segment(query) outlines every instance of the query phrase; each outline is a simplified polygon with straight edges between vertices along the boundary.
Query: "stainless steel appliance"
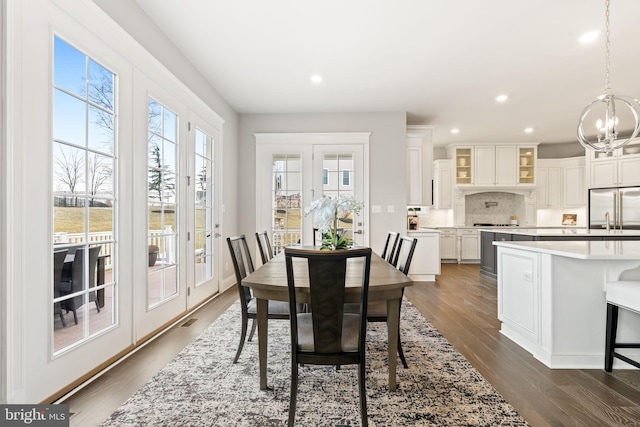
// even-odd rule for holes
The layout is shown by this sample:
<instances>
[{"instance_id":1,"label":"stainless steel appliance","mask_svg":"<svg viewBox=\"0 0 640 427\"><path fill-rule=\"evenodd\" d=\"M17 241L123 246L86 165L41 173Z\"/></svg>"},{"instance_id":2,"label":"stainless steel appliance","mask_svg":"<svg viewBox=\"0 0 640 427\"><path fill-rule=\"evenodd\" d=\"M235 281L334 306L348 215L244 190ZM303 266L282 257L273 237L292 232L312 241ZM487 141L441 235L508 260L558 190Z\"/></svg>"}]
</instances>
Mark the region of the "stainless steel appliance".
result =
<instances>
[{"instance_id":1,"label":"stainless steel appliance","mask_svg":"<svg viewBox=\"0 0 640 427\"><path fill-rule=\"evenodd\" d=\"M614 188L589 189L588 212L588 223L590 229L605 229L608 227L611 229L640 229L640 187L618 187Z\"/></svg>"}]
</instances>

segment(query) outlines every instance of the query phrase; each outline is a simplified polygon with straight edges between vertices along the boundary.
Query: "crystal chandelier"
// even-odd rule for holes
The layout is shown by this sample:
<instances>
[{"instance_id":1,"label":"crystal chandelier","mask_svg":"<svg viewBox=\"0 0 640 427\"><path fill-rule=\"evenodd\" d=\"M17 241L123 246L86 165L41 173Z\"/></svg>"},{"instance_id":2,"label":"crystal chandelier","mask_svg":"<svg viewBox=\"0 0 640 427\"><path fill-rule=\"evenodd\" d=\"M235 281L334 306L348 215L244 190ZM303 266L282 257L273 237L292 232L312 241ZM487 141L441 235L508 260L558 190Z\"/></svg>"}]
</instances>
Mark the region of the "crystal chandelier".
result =
<instances>
[{"instance_id":1,"label":"crystal chandelier","mask_svg":"<svg viewBox=\"0 0 640 427\"><path fill-rule=\"evenodd\" d=\"M606 0L605 27L606 31L605 36L606 58L605 93L589 104L583 111L580 118L577 130L578 141L586 148L599 152L607 153L623 146L640 133L640 104L637 99L627 96L611 94L609 79L610 71L610 35L609 10L610 0ZM625 124L619 122L623 119L628 122L634 122L633 128L628 138L618 140L620 126ZM585 128L595 129L591 126L595 126L596 135L590 139L585 133ZM616 108L621 107L622 112Z\"/></svg>"}]
</instances>

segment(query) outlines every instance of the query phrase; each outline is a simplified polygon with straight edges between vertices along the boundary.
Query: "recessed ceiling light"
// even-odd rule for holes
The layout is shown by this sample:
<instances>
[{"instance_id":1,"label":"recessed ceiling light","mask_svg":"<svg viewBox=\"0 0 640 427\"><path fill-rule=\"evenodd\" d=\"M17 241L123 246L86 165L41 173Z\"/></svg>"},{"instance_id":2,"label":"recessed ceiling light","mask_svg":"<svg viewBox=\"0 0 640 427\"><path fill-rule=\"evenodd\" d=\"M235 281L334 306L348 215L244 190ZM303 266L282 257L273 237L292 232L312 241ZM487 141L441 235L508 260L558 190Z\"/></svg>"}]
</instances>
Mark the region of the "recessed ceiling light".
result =
<instances>
[{"instance_id":1,"label":"recessed ceiling light","mask_svg":"<svg viewBox=\"0 0 640 427\"><path fill-rule=\"evenodd\" d=\"M503 94L498 96L494 99L499 102L505 102L508 98L509 97L505 94Z\"/></svg>"},{"instance_id":2,"label":"recessed ceiling light","mask_svg":"<svg viewBox=\"0 0 640 427\"><path fill-rule=\"evenodd\" d=\"M582 44L588 44L596 40L601 32L597 31L591 31L583 34L578 38L578 42Z\"/></svg>"},{"instance_id":3,"label":"recessed ceiling light","mask_svg":"<svg viewBox=\"0 0 640 427\"><path fill-rule=\"evenodd\" d=\"M311 82L316 83L316 84L321 83L323 79L322 78L320 75L316 74L310 77Z\"/></svg>"},{"instance_id":4,"label":"recessed ceiling light","mask_svg":"<svg viewBox=\"0 0 640 427\"><path fill-rule=\"evenodd\" d=\"M526 128L524 130L525 133L532 133L534 129L530 127Z\"/></svg>"},{"instance_id":5,"label":"recessed ceiling light","mask_svg":"<svg viewBox=\"0 0 640 427\"><path fill-rule=\"evenodd\" d=\"M456 134L460 133L459 132L459 129L455 128L453 129L451 129L451 133Z\"/></svg>"}]
</instances>

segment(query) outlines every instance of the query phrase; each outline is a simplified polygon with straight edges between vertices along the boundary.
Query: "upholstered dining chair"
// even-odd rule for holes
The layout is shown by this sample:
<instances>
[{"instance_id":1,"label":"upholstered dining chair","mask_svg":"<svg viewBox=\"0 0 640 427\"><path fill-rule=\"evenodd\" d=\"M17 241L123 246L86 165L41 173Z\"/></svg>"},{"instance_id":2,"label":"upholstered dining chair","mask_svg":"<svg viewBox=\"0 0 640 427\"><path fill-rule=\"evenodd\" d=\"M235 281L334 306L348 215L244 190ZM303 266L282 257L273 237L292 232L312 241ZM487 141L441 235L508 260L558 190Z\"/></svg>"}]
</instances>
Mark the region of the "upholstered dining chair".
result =
<instances>
[{"instance_id":1,"label":"upholstered dining chair","mask_svg":"<svg viewBox=\"0 0 640 427\"><path fill-rule=\"evenodd\" d=\"M53 272L53 282L54 298L57 298L61 295L60 290L60 284L62 276L62 272L64 265L64 263L68 250L66 249L54 251L53 264L54 265ZM63 314L61 301L54 303L54 316L59 315L63 328L66 327L66 322Z\"/></svg>"},{"instance_id":2,"label":"upholstered dining chair","mask_svg":"<svg viewBox=\"0 0 640 427\"><path fill-rule=\"evenodd\" d=\"M409 270L417 242L416 238L404 236L399 236L395 259L397 268L407 276ZM387 306L386 301L375 301L368 304L367 315L368 322L383 322L387 323ZM398 354L405 369L409 367L402 348L400 330L398 332ZM345 311L354 313L358 308L356 304L346 304Z\"/></svg>"},{"instance_id":3,"label":"upholstered dining chair","mask_svg":"<svg viewBox=\"0 0 640 427\"><path fill-rule=\"evenodd\" d=\"M252 327L248 338L249 342L253 337L257 324L257 306L255 298L252 296L250 288L241 285L241 281L255 270L245 235L238 235L240 236L228 237L227 241L233 264L236 278L236 283L239 293L241 308L241 335L239 345L233 363L237 363L243 348L247 334L248 320L252 318ZM268 319L278 319L285 320L289 319L289 307L288 302L282 301L268 301ZM304 310L301 305L298 310Z\"/></svg>"},{"instance_id":4,"label":"upholstered dining chair","mask_svg":"<svg viewBox=\"0 0 640 427\"><path fill-rule=\"evenodd\" d=\"M71 268L71 275L70 280L61 280L60 285L60 289L61 295L67 295L85 290L85 285L84 281L85 277L84 273L85 263L84 259L85 255L85 248L78 248L75 252L73 262ZM77 313L77 309L85 304L85 295L87 295L89 302L93 301L99 313L100 309L95 292L87 293L89 294L82 294L66 300L62 301L62 308L68 312L72 310L75 324L78 324ZM96 280L95 277L97 262L101 246L94 246L89 248L89 253L87 266L88 270L88 284L87 288L95 287Z\"/></svg>"},{"instance_id":5,"label":"upholstered dining chair","mask_svg":"<svg viewBox=\"0 0 640 427\"><path fill-rule=\"evenodd\" d=\"M284 249L288 284L291 331L291 389L288 425L293 426L295 419L298 379L298 365L338 365L357 364L359 388L361 420L362 427L368 425L365 378L366 326L368 294L371 263L371 248L324 251L288 247ZM358 258L363 259L359 313L344 313L345 301L345 279L347 268L347 259ZM296 281L298 274L308 274L310 304L311 310L306 313L296 313L297 304ZM294 267L294 259L306 260L308 269L298 269Z\"/></svg>"},{"instance_id":6,"label":"upholstered dining chair","mask_svg":"<svg viewBox=\"0 0 640 427\"><path fill-rule=\"evenodd\" d=\"M394 258L400 234L396 232L388 231L387 236L381 257L391 263Z\"/></svg>"},{"instance_id":7,"label":"upholstered dining chair","mask_svg":"<svg viewBox=\"0 0 640 427\"><path fill-rule=\"evenodd\" d=\"M272 248L267 231L266 230L260 233L256 232L255 234L258 245L259 250L263 264L265 264L273 258L273 252Z\"/></svg>"}]
</instances>

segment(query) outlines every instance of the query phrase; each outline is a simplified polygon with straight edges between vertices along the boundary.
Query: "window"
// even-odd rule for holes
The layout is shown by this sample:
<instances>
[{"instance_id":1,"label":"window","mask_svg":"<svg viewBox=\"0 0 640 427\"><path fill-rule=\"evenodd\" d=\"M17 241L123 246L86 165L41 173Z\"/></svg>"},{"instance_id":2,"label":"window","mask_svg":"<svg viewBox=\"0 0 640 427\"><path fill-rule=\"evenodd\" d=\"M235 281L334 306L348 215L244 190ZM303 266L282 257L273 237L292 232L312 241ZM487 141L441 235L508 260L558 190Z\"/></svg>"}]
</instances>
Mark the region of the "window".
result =
<instances>
[{"instance_id":1,"label":"window","mask_svg":"<svg viewBox=\"0 0 640 427\"><path fill-rule=\"evenodd\" d=\"M342 172L342 185L345 186L350 186L350 177L351 175L350 170L344 169Z\"/></svg>"},{"instance_id":2,"label":"window","mask_svg":"<svg viewBox=\"0 0 640 427\"><path fill-rule=\"evenodd\" d=\"M196 127L195 136L195 173L196 177L195 198L195 286L213 277L214 256L214 237L215 233L214 226L214 190L213 173L214 161L213 157L214 147L213 138Z\"/></svg>"},{"instance_id":3,"label":"window","mask_svg":"<svg viewBox=\"0 0 640 427\"><path fill-rule=\"evenodd\" d=\"M328 185L329 183L329 170L325 168L324 168L322 172L322 175L323 185Z\"/></svg>"},{"instance_id":4,"label":"window","mask_svg":"<svg viewBox=\"0 0 640 427\"><path fill-rule=\"evenodd\" d=\"M177 242L176 214L177 210L176 193L178 172L177 167L177 129L178 119L177 115L155 100L151 96L148 100L148 229L149 255L148 290L148 306L152 307L177 294L178 290L177 281Z\"/></svg>"},{"instance_id":5,"label":"window","mask_svg":"<svg viewBox=\"0 0 640 427\"><path fill-rule=\"evenodd\" d=\"M53 304L54 352L85 341L91 336L113 325L115 320L115 254L116 248L114 214L117 199L114 193L116 133L115 96L115 74L58 37L54 37L53 88L53 155L52 159L53 227L53 253L64 253L59 270L54 267Z\"/></svg>"},{"instance_id":6,"label":"window","mask_svg":"<svg viewBox=\"0 0 640 427\"><path fill-rule=\"evenodd\" d=\"M279 253L284 246L300 242L302 231L302 181L301 156L297 154L273 154L272 159L273 186L272 191L272 215L273 247L275 252Z\"/></svg>"}]
</instances>

